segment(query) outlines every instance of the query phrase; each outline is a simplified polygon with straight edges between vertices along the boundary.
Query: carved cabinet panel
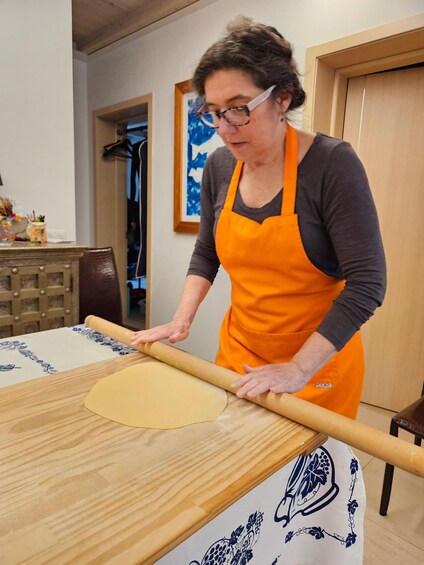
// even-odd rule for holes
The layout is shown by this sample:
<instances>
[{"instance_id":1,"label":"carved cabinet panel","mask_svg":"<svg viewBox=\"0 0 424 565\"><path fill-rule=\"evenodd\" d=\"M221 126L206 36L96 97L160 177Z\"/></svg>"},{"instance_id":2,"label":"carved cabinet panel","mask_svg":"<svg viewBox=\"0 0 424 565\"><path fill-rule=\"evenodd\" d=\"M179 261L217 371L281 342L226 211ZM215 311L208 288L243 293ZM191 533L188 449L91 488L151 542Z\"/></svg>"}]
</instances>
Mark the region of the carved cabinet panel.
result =
<instances>
[{"instance_id":1,"label":"carved cabinet panel","mask_svg":"<svg viewBox=\"0 0 424 565\"><path fill-rule=\"evenodd\" d=\"M70 244L45 244L15 243L11 246L0 248L0 338L74 325L78 323L79 313L79 259L86 248Z\"/></svg>"}]
</instances>

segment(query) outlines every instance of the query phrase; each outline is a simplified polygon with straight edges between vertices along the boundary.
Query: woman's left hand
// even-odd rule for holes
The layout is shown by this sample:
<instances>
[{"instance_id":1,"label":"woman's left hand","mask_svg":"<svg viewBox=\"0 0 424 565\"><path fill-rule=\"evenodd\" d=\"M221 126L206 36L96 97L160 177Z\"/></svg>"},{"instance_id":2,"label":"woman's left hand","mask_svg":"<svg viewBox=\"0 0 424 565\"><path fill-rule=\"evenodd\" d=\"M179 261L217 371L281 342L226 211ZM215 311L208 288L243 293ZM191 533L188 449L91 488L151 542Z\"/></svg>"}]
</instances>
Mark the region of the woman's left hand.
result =
<instances>
[{"instance_id":1,"label":"woman's left hand","mask_svg":"<svg viewBox=\"0 0 424 565\"><path fill-rule=\"evenodd\" d=\"M239 397L247 397L252 398L269 391L276 393L282 393L286 392L291 393L297 392L305 386L310 378L310 376L303 373L295 363L291 362L292 363L270 364L255 368L245 365L243 367L247 374L242 376L234 382L232 386L238 389L235 394Z\"/></svg>"}]
</instances>

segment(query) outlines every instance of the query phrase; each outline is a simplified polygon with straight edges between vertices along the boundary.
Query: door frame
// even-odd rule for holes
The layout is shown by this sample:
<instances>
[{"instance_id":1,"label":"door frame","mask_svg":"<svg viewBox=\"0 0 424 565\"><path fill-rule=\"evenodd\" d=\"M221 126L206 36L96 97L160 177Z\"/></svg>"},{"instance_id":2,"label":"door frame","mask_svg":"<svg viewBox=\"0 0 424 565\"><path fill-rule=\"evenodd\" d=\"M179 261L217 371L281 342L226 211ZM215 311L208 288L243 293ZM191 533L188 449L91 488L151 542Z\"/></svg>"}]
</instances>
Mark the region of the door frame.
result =
<instances>
[{"instance_id":1,"label":"door frame","mask_svg":"<svg viewBox=\"0 0 424 565\"><path fill-rule=\"evenodd\" d=\"M120 284L124 320L126 318L127 292L127 244L125 235L127 230L127 195L126 162L120 159L108 160L102 158L103 147L116 139L118 129L130 120L139 119L147 119L148 127L147 139L148 143L147 208L147 251L146 274L147 285L146 292L146 327L150 326L150 281L151 263L150 259L151 239L152 166L152 93L141 96L93 111L93 130L94 194L94 238L96 247L111 246L114 251Z\"/></svg>"},{"instance_id":2,"label":"door frame","mask_svg":"<svg viewBox=\"0 0 424 565\"><path fill-rule=\"evenodd\" d=\"M306 52L304 87L307 94L307 100L304 108L302 124L304 129L310 131L319 131L335 137L342 138L345 105L348 79L369 73L392 69L424 61L424 13L335 40L308 48Z\"/></svg>"}]
</instances>

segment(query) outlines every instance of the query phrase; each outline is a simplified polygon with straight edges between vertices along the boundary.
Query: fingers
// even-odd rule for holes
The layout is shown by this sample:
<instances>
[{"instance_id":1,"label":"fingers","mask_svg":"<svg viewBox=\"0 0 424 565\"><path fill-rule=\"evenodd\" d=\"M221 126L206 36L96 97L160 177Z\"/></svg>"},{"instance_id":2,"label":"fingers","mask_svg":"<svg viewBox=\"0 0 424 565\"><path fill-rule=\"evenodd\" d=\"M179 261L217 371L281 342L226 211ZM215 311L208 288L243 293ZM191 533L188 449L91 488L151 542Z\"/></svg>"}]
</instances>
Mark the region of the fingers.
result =
<instances>
[{"instance_id":1,"label":"fingers","mask_svg":"<svg viewBox=\"0 0 424 565\"><path fill-rule=\"evenodd\" d=\"M263 374L263 367L254 368L244 365L243 368L248 371L246 375L241 376L237 379L236 379L232 385L235 388L237 388L236 395L241 398L247 396L250 398L257 396L270 390L270 387L275 384L272 379Z\"/></svg>"},{"instance_id":2,"label":"fingers","mask_svg":"<svg viewBox=\"0 0 424 565\"><path fill-rule=\"evenodd\" d=\"M269 391L275 393L294 392L293 387L289 386L286 385L282 383L280 383L270 386Z\"/></svg>"},{"instance_id":3,"label":"fingers","mask_svg":"<svg viewBox=\"0 0 424 565\"><path fill-rule=\"evenodd\" d=\"M254 367L252 367L246 364L243 364L243 369L245 370L246 374L251 372L255 372L262 371L264 366Z\"/></svg>"},{"instance_id":4,"label":"fingers","mask_svg":"<svg viewBox=\"0 0 424 565\"><path fill-rule=\"evenodd\" d=\"M167 333L165 329L161 327L159 327L141 331L135 333L133 339L132 344L144 343L150 343L168 337Z\"/></svg>"},{"instance_id":5,"label":"fingers","mask_svg":"<svg viewBox=\"0 0 424 565\"><path fill-rule=\"evenodd\" d=\"M280 364L270 364L257 367L251 367L248 365L242 365L247 374L241 376L235 380L232 386L238 390L234 393L239 397L244 397L253 398L269 391L275 393L292 393L296 392L305 386L307 379L299 370L297 366L291 363L284 363Z\"/></svg>"},{"instance_id":6,"label":"fingers","mask_svg":"<svg viewBox=\"0 0 424 565\"><path fill-rule=\"evenodd\" d=\"M241 398L245 397L252 398L269 391L270 387L268 382L264 380L250 379L247 383L242 386L236 391L236 395Z\"/></svg>"},{"instance_id":7,"label":"fingers","mask_svg":"<svg viewBox=\"0 0 424 565\"><path fill-rule=\"evenodd\" d=\"M175 343L184 339L188 336L188 329L181 324L176 322L170 322L170 323L161 325L150 329L137 332L134 333L132 344L136 345L140 343L150 343L168 338L171 343Z\"/></svg>"}]
</instances>

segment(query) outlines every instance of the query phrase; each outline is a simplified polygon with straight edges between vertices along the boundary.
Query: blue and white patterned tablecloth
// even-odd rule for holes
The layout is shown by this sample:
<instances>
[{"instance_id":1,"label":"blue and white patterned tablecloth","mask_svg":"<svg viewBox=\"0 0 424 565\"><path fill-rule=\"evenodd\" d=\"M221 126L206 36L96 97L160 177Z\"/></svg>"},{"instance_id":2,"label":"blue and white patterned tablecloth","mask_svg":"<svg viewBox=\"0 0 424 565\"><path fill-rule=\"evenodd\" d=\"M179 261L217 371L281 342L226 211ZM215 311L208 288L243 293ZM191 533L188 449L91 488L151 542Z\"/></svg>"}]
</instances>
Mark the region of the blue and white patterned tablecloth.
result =
<instances>
[{"instance_id":1,"label":"blue and white patterned tablecloth","mask_svg":"<svg viewBox=\"0 0 424 565\"><path fill-rule=\"evenodd\" d=\"M301 456L289 463L252 490L157 562L156 565L331 565L363 565L363 525L366 501L362 472L358 461L347 445L330 438L325 444L307 456Z\"/></svg>"},{"instance_id":2,"label":"blue and white patterned tablecloth","mask_svg":"<svg viewBox=\"0 0 424 565\"><path fill-rule=\"evenodd\" d=\"M123 344L89 328L84 325L74 326L0 339L0 387L75 368L134 352L135 350Z\"/></svg>"}]
</instances>

